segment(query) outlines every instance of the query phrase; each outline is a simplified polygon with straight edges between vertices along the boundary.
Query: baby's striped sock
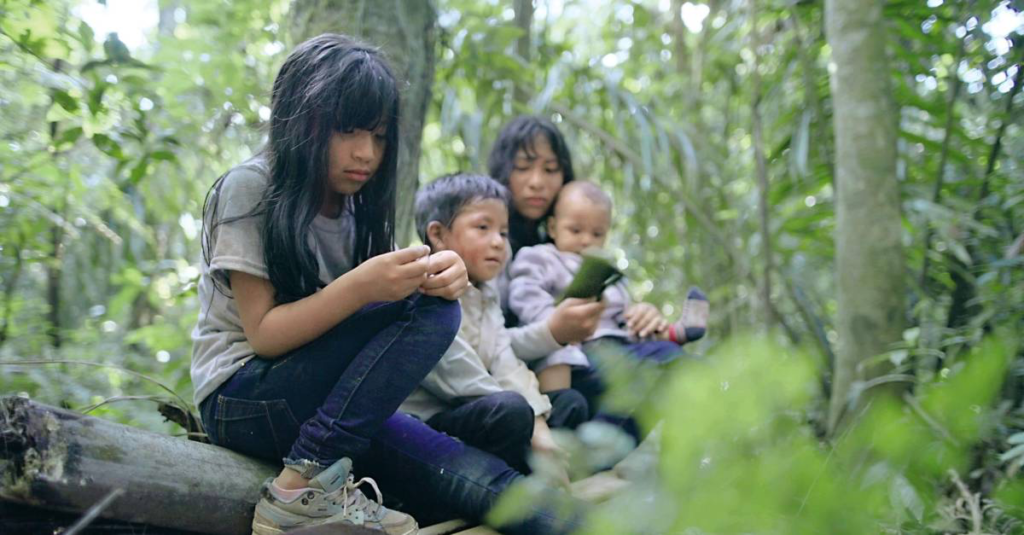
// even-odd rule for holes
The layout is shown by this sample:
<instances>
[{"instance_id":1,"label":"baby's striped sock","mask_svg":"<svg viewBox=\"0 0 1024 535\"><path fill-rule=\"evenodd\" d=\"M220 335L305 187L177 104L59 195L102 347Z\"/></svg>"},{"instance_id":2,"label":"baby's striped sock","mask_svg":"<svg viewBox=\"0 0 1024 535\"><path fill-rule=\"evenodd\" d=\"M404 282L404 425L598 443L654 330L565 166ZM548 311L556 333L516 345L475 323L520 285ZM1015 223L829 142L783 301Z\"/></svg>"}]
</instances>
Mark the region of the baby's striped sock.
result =
<instances>
[{"instance_id":1,"label":"baby's striped sock","mask_svg":"<svg viewBox=\"0 0 1024 535\"><path fill-rule=\"evenodd\" d=\"M681 316L677 322L670 326L669 335L670 340L681 345L700 339L705 335L709 313L709 303L704 293L698 287L689 287Z\"/></svg>"}]
</instances>

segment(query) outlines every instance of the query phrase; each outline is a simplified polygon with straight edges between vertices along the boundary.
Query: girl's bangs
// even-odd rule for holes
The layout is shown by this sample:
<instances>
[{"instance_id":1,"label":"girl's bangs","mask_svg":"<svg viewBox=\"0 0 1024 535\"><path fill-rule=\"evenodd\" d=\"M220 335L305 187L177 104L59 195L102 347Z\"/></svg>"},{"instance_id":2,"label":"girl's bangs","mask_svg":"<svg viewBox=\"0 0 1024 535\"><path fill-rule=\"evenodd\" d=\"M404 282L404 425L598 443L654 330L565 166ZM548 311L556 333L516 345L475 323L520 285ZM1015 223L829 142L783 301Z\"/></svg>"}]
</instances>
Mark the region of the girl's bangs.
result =
<instances>
[{"instance_id":1,"label":"girl's bangs","mask_svg":"<svg viewBox=\"0 0 1024 535\"><path fill-rule=\"evenodd\" d=\"M539 136L543 136L550 146L553 152L558 156L562 147L561 140L557 134L543 124L537 121L524 121L524 123L515 131L511 140L511 146L517 151L520 149L525 152L526 156L532 159L537 157L536 145L536 141ZM511 156L515 156L514 152Z\"/></svg>"},{"instance_id":2,"label":"girl's bangs","mask_svg":"<svg viewBox=\"0 0 1024 535\"><path fill-rule=\"evenodd\" d=\"M364 52L359 59L355 60L348 69L344 69L339 80L339 88L334 111L335 128L340 132L359 130L373 131L382 126L387 127L397 115L398 99L398 91L392 75L379 61Z\"/></svg>"}]
</instances>

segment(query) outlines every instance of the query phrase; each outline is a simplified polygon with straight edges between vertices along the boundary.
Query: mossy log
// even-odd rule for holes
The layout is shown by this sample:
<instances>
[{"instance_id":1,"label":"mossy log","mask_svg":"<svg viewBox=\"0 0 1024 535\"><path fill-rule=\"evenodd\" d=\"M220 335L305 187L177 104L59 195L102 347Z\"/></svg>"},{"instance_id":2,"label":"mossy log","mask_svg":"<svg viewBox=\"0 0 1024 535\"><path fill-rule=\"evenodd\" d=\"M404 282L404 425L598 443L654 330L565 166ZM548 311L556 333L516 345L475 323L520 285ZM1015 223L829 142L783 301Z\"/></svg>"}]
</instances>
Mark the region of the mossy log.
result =
<instances>
[{"instance_id":1,"label":"mossy log","mask_svg":"<svg viewBox=\"0 0 1024 535\"><path fill-rule=\"evenodd\" d=\"M116 489L125 491L102 512L100 516L166 528L216 534L249 533L253 509L261 482L276 472L276 467L218 447L150 432L48 406L17 397L2 397L0 401L0 500L56 510L75 512L85 511Z\"/></svg>"},{"instance_id":2,"label":"mossy log","mask_svg":"<svg viewBox=\"0 0 1024 535\"><path fill-rule=\"evenodd\" d=\"M260 484L279 468L212 445L158 434L30 401L19 397L0 397L0 533L25 533L54 530L52 526L65 527L120 488L121 492L98 512L101 517L126 523L98 525L98 532L129 533L137 529L164 528L153 532L232 534L248 534ZM651 463L638 458L646 449L642 447L616 467L615 474L606 471L572 484L573 493L577 498L598 503L628 487L628 474L619 474L632 459L644 466ZM460 519L421 529L423 533L438 534L457 533L478 534L495 532ZM323 532L354 534L370 531L356 526L309 529L310 535ZM39 516L48 511L63 511L70 515Z\"/></svg>"}]
</instances>

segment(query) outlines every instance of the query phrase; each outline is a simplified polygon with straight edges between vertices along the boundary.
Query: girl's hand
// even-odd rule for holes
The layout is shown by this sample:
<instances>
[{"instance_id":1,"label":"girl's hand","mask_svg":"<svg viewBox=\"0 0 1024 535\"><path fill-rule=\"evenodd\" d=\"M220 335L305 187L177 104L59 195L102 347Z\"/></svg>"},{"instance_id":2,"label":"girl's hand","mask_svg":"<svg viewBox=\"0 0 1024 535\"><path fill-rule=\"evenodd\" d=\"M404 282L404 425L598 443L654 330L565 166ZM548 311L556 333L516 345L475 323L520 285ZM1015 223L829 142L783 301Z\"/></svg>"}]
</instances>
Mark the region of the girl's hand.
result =
<instances>
[{"instance_id":1,"label":"girl's hand","mask_svg":"<svg viewBox=\"0 0 1024 535\"><path fill-rule=\"evenodd\" d=\"M627 322L627 329L631 335L640 338L644 338L653 334L660 333L666 330L669 324L661 315L656 307L648 303L637 303L628 308L624 315Z\"/></svg>"},{"instance_id":2,"label":"girl's hand","mask_svg":"<svg viewBox=\"0 0 1024 535\"><path fill-rule=\"evenodd\" d=\"M453 251L446 250L435 253L429 256L429 265L428 278L419 288L421 292L426 295L439 297L450 300L456 300L469 288L468 273L464 262L458 254Z\"/></svg>"},{"instance_id":3,"label":"girl's hand","mask_svg":"<svg viewBox=\"0 0 1024 535\"><path fill-rule=\"evenodd\" d=\"M379 255L365 261L350 272L358 274L359 284L355 287L362 289L364 301L368 303L383 301L395 301L406 298L427 281L429 247L424 245L411 247Z\"/></svg>"},{"instance_id":4,"label":"girl's hand","mask_svg":"<svg viewBox=\"0 0 1024 535\"><path fill-rule=\"evenodd\" d=\"M605 307L605 303L594 299L567 298L558 305L548 320L548 327L555 340L562 345L584 341L593 335L597 327Z\"/></svg>"}]
</instances>

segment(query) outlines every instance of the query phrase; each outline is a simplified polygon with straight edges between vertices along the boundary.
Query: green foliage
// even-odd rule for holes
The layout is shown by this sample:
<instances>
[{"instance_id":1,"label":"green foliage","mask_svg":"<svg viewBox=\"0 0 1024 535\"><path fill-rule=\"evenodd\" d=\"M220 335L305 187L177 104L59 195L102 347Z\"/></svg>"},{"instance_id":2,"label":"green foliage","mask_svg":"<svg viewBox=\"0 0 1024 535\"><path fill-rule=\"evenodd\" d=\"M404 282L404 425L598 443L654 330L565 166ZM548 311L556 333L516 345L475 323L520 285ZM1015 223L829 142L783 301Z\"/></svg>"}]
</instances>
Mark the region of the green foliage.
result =
<instances>
[{"instance_id":1,"label":"green foliage","mask_svg":"<svg viewBox=\"0 0 1024 535\"><path fill-rule=\"evenodd\" d=\"M1007 336L983 341L990 332L1019 332L1024 324L1024 195L1020 79L1023 28L1017 5L1001 0L951 1L893 0L885 3L893 86L900 111L899 172L910 308L904 342L884 356L896 367L882 382L910 384L912 396L877 399L845 434L826 444L819 435L829 385L836 313L833 232L836 228L829 48L823 34L823 2L759 0L756 13L742 0L537 1L529 30L516 27L511 1L439 0L439 40L434 90L423 134L421 182L456 169L485 171L488 151L500 126L519 112L552 116L569 138L578 175L598 181L615 199L615 224L609 244L637 296L656 304L672 319L679 313L680 289L696 283L708 292L713 307L709 335L690 350L698 354L717 347L716 356L673 373L663 399L641 395L667 383L658 371L614 361L612 402L665 418L665 482L595 516L595 531L616 531L626 519L650 518L652 530L835 532L828 520L851 532L967 531L975 502L987 531L1010 532L1023 512L1024 359ZM264 139L271 81L286 52L289 1L159 0L160 24L137 46L91 27L80 14L96 0L0 0L0 362L0 392L29 395L148 428L179 433L153 411L152 397L174 401L175 396L130 370L150 377L190 401L189 334L195 320L201 204L216 177L257 150ZM752 123L756 105L763 127L773 271L770 301L782 324L767 327L760 296L767 246L761 239ZM708 9L698 28L677 16L685 6ZM515 57L514 42L529 38L530 60ZM754 343L728 339L751 330L766 333ZM658 412L659 403L702 411ZM879 387L865 383L855 389L868 397Z\"/></svg>"},{"instance_id":2,"label":"green foliage","mask_svg":"<svg viewBox=\"0 0 1024 535\"><path fill-rule=\"evenodd\" d=\"M673 370L643 415L648 425L659 424L661 436L660 462L655 478L635 481L633 488L588 513L585 533L880 533L961 532L956 510L963 497L956 486L969 468L969 453L995 435L1001 381L1018 350L1017 340L1004 332L977 347L958 371L920 386L916 394L901 400L881 391L845 432L830 443L820 439L807 424L819 404L816 361L804 351L781 346L763 337L739 337L719 346L703 360L691 361ZM982 520L987 532L1016 533L1024 524L1018 503L1019 485L1010 482L986 505ZM501 519L515 518L533 499L552 504L554 498L531 478L504 499L496 514ZM631 386L620 383L611 393L618 396ZM640 513L657 504L650 517Z\"/></svg>"},{"instance_id":3,"label":"green foliage","mask_svg":"<svg viewBox=\"0 0 1024 535\"><path fill-rule=\"evenodd\" d=\"M0 355L7 361L50 359L103 363L153 375L183 398L191 401L189 373L190 332L195 320L199 217L204 194L217 176L258 148L272 73L283 52L280 30L286 3L235 2L228 8L206 2L175 2L167 12L160 30L153 29L148 47L132 50L114 34L100 38L76 13L87 1L36 2L11 0L0 9L0 76L3 80L2 175L0 213ZM149 405L132 397L154 392L153 385L116 371L99 372L91 366L4 367L0 390L30 394L52 403L88 408L108 398L130 401L102 406L97 413L143 426L171 430Z\"/></svg>"}]
</instances>

